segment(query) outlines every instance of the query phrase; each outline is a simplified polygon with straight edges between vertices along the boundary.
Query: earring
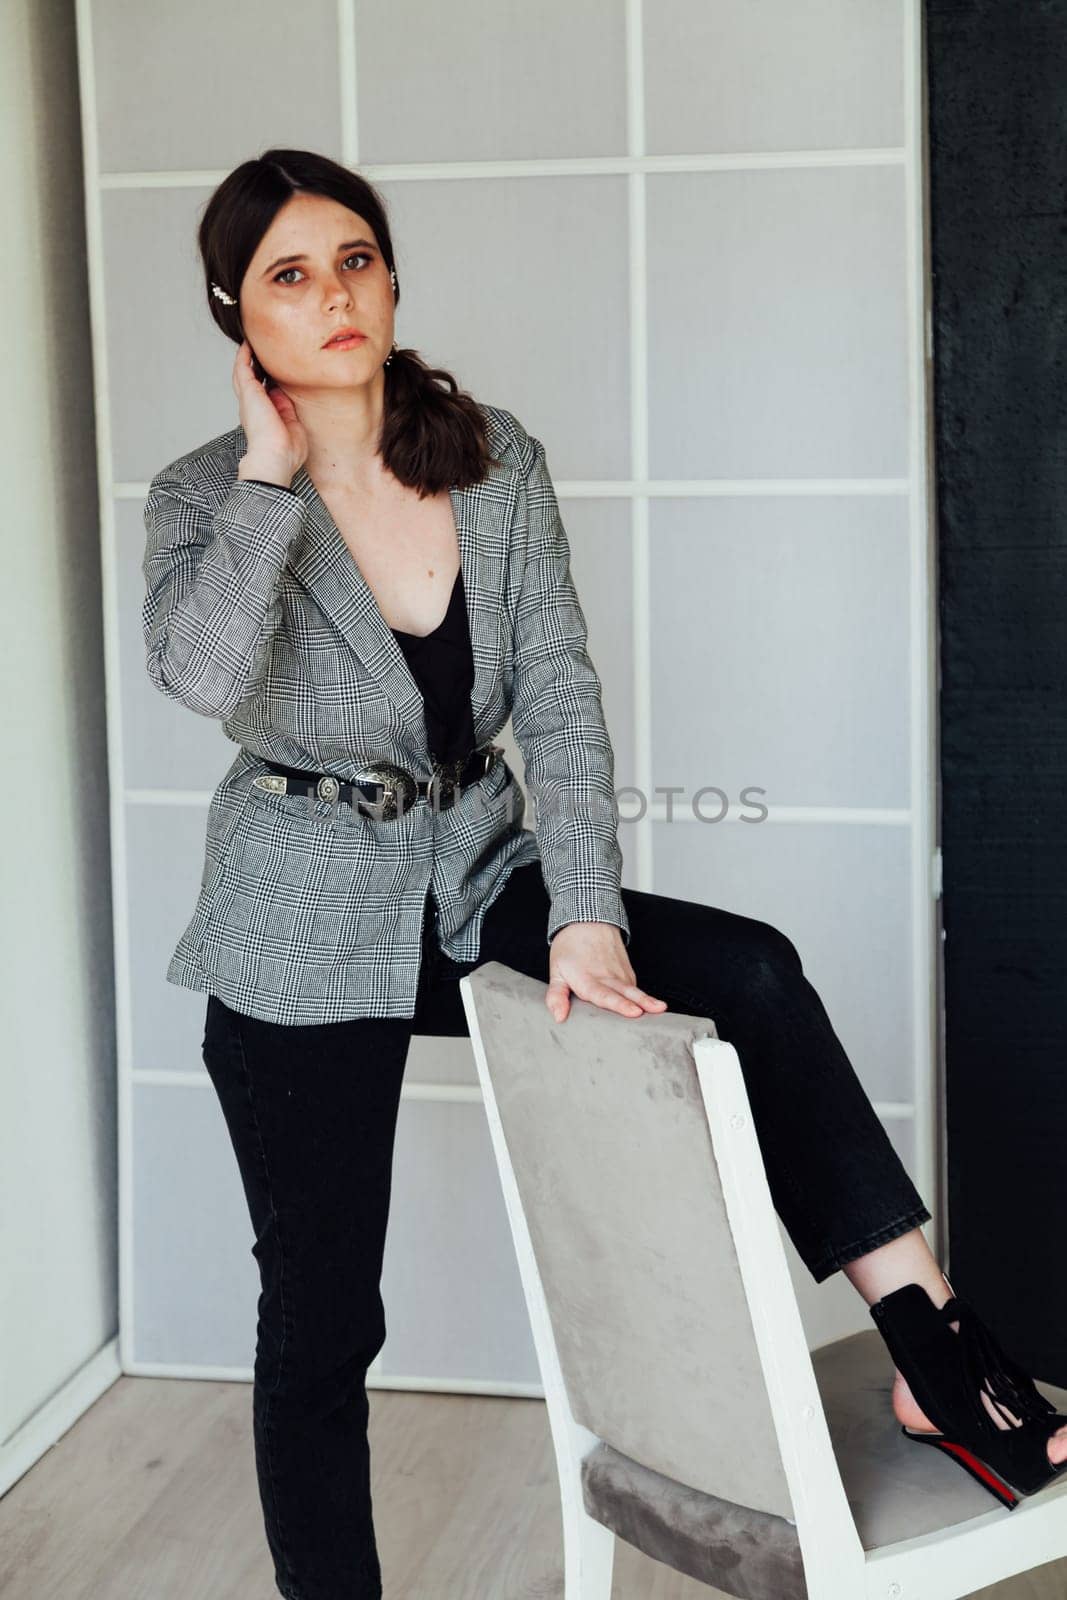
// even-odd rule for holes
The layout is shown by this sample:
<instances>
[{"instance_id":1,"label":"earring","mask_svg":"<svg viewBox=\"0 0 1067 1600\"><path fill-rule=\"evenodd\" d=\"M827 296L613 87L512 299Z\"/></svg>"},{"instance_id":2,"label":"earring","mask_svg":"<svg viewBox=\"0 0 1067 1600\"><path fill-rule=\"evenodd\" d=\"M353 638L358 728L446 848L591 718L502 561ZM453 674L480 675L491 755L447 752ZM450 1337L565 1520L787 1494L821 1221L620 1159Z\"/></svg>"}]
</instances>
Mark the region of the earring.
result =
<instances>
[{"instance_id":1,"label":"earring","mask_svg":"<svg viewBox=\"0 0 1067 1600\"><path fill-rule=\"evenodd\" d=\"M227 305L233 305L237 304L237 300L221 288L218 284L213 282L211 286L212 292L220 301Z\"/></svg>"},{"instance_id":2,"label":"earring","mask_svg":"<svg viewBox=\"0 0 1067 1600\"><path fill-rule=\"evenodd\" d=\"M394 338L390 355L386 359L384 365L388 365L392 360L393 354L398 348L397 342ZM395 270L391 268L391 284L395 294L397 287L397 280Z\"/></svg>"}]
</instances>

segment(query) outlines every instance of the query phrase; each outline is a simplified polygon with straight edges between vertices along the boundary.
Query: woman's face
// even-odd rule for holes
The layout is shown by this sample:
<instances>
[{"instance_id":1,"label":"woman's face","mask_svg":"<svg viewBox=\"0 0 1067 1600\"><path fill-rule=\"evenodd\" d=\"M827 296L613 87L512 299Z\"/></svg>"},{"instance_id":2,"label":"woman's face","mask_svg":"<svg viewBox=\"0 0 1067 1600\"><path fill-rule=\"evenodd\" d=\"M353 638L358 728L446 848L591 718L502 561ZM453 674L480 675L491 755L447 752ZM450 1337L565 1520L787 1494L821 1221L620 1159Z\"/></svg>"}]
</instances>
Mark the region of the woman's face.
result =
<instances>
[{"instance_id":1,"label":"woman's face","mask_svg":"<svg viewBox=\"0 0 1067 1600\"><path fill-rule=\"evenodd\" d=\"M253 256L238 294L244 333L261 365L286 391L350 387L366 384L378 374L391 350L394 334L394 300L390 274L370 226L356 213L328 197L297 193L279 210ZM344 327L355 327L366 337L343 348L323 348L332 335Z\"/></svg>"}]
</instances>

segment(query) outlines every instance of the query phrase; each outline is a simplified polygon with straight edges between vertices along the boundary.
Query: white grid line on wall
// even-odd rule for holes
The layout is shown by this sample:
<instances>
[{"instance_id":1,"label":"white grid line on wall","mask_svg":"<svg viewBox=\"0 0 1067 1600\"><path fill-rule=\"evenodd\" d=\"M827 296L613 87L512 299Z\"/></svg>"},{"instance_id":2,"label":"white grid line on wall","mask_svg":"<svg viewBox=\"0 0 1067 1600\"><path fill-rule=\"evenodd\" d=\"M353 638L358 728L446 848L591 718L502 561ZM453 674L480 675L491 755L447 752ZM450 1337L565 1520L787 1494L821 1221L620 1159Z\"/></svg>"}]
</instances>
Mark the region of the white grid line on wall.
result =
<instances>
[{"instance_id":1,"label":"white grid line on wall","mask_svg":"<svg viewBox=\"0 0 1067 1600\"><path fill-rule=\"evenodd\" d=\"M931 842L935 827L930 744L930 667L935 647L928 570L931 548L926 457L926 269L920 133L922 64L919 0L904 0L905 145L890 147L650 156L644 152L644 96L641 0L626 0L627 155L591 158L362 165L359 169L370 181L444 181L488 177L627 175L630 266L631 479L557 481L559 499L597 497L631 500L635 759L638 786L651 794L649 501L660 498L729 495L906 495L909 509L912 637L910 703L912 790L909 808L772 807L766 821L872 823L908 827L912 832L913 1099L874 1104L882 1119L914 1122L916 1179L928 1195L936 1188L931 1066L936 1056L936 1020L926 999L932 960ZM908 477L883 479L758 479L652 480L648 476L647 301L645 291L645 183L648 174L900 165L906 189L910 453ZM133 1068L125 820L126 804L207 806L211 796L189 791L125 788L119 672L115 501L145 497L148 484L113 481L103 273L102 193L106 190L215 187L227 170L100 171L90 0L76 0L93 344L100 507L113 878L119 1087L121 1356L123 1371L175 1373L176 1368L133 1362L131 1092L135 1083L204 1088L207 1078ZM342 160L355 169L358 162L357 36L354 0L336 0ZM540 1395L536 1386L388 1376L389 1386ZM658 803L635 826L637 882L652 888L652 829L667 814ZM404 1084L405 1099L481 1100L477 1086L412 1082ZM245 1370L210 1375L251 1377ZM731 806L725 821L739 816L742 808ZM701 820L678 810L674 820Z\"/></svg>"},{"instance_id":2,"label":"white grid line on wall","mask_svg":"<svg viewBox=\"0 0 1067 1600\"><path fill-rule=\"evenodd\" d=\"M406 1098L414 1100L458 1102L476 1104L484 1102L480 1083L442 1083L427 1081L408 1084ZM213 1086L205 1074L197 1074L174 1069L134 1069L134 1082L156 1086L211 1090ZM911 1101L872 1101L876 1111L883 1119L901 1121L910 1119L914 1110Z\"/></svg>"},{"instance_id":3,"label":"white grid line on wall","mask_svg":"<svg viewBox=\"0 0 1067 1600\"><path fill-rule=\"evenodd\" d=\"M767 808L767 814L760 822L761 826L777 823L835 823L909 827L913 820L913 813L907 808L804 806L773 805ZM207 791L131 788L124 793L128 803L149 806L183 806L207 809L211 796ZM654 821L677 822L688 824L716 825L729 821L752 821L751 815L746 818L745 806L733 803L719 816L713 818L679 806L670 811L667 802L656 802L648 808ZM620 812L627 821L626 805L620 803Z\"/></svg>"},{"instance_id":4,"label":"white grid line on wall","mask_svg":"<svg viewBox=\"0 0 1067 1600\"><path fill-rule=\"evenodd\" d=\"M355 156L347 163L371 181L460 181L485 177L534 178L549 176L589 176L835 167L903 166L907 159L907 146L906 147L840 148L826 150L751 152L710 155L619 156L427 163L359 163ZM165 171L120 171L99 174L100 189L213 188L227 176L226 169L176 169Z\"/></svg>"},{"instance_id":5,"label":"white grid line on wall","mask_svg":"<svg viewBox=\"0 0 1067 1600\"><path fill-rule=\"evenodd\" d=\"M553 480L558 498L607 498L632 499L754 496L780 496L793 498L805 495L882 496L904 497L910 495L911 485L907 478L863 479L850 478L806 479L730 479L654 480L637 478L629 480ZM143 499L148 493L149 483L126 480L114 482L112 493L115 499Z\"/></svg>"}]
</instances>

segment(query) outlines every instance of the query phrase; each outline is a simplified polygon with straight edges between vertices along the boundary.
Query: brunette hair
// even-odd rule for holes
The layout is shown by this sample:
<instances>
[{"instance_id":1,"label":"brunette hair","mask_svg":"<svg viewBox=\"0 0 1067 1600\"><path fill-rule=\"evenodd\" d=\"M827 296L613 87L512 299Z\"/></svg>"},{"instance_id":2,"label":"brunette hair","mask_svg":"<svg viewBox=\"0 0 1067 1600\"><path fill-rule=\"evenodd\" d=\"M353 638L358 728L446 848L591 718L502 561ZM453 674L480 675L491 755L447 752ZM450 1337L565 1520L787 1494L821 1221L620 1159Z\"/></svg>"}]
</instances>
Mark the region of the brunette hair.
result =
<instances>
[{"instance_id":1,"label":"brunette hair","mask_svg":"<svg viewBox=\"0 0 1067 1600\"><path fill-rule=\"evenodd\" d=\"M350 208L370 225L388 268L395 270L395 258L384 200L368 181L332 159L306 150L273 148L233 169L214 191L205 208L198 228L198 244L205 275L205 292L212 317L225 335L239 345L245 337L240 316L239 289L255 250L279 209L297 192L320 194ZM399 348L384 368L385 388L380 450L384 463L400 482L418 489L421 497L452 487L463 488L482 479L493 457L483 415L472 395L460 389L450 372L427 366L414 348ZM235 298L235 305L226 305L210 291L213 282Z\"/></svg>"}]
</instances>

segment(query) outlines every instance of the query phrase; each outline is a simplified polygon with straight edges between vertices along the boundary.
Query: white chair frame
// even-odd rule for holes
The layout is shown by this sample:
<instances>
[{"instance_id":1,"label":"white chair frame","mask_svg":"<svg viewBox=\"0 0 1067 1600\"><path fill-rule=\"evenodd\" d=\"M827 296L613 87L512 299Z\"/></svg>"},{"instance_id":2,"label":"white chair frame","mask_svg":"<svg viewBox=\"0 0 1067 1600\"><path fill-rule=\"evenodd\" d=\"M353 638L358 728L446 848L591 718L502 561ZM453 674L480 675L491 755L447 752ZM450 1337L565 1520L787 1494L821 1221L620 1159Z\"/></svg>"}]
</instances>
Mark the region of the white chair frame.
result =
<instances>
[{"instance_id":1,"label":"white chair frame","mask_svg":"<svg viewBox=\"0 0 1067 1600\"><path fill-rule=\"evenodd\" d=\"M858 1535L837 1464L772 1201L737 1052L729 1042L712 1037L695 1040L693 1054L792 1502L810 1600L957 1600L1005 1578L1067 1555L1067 1483L1050 1487L1010 1511L991 1502L989 1513L920 1537L865 1551ZM581 1461L602 1441L572 1416L563 1380L552 1323L488 1068L469 976L460 987L542 1378L560 1486L564 1548L565 1600L610 1600L616 1534L586 1513L581 1487Z\"/></svg>"}]
</instances>

